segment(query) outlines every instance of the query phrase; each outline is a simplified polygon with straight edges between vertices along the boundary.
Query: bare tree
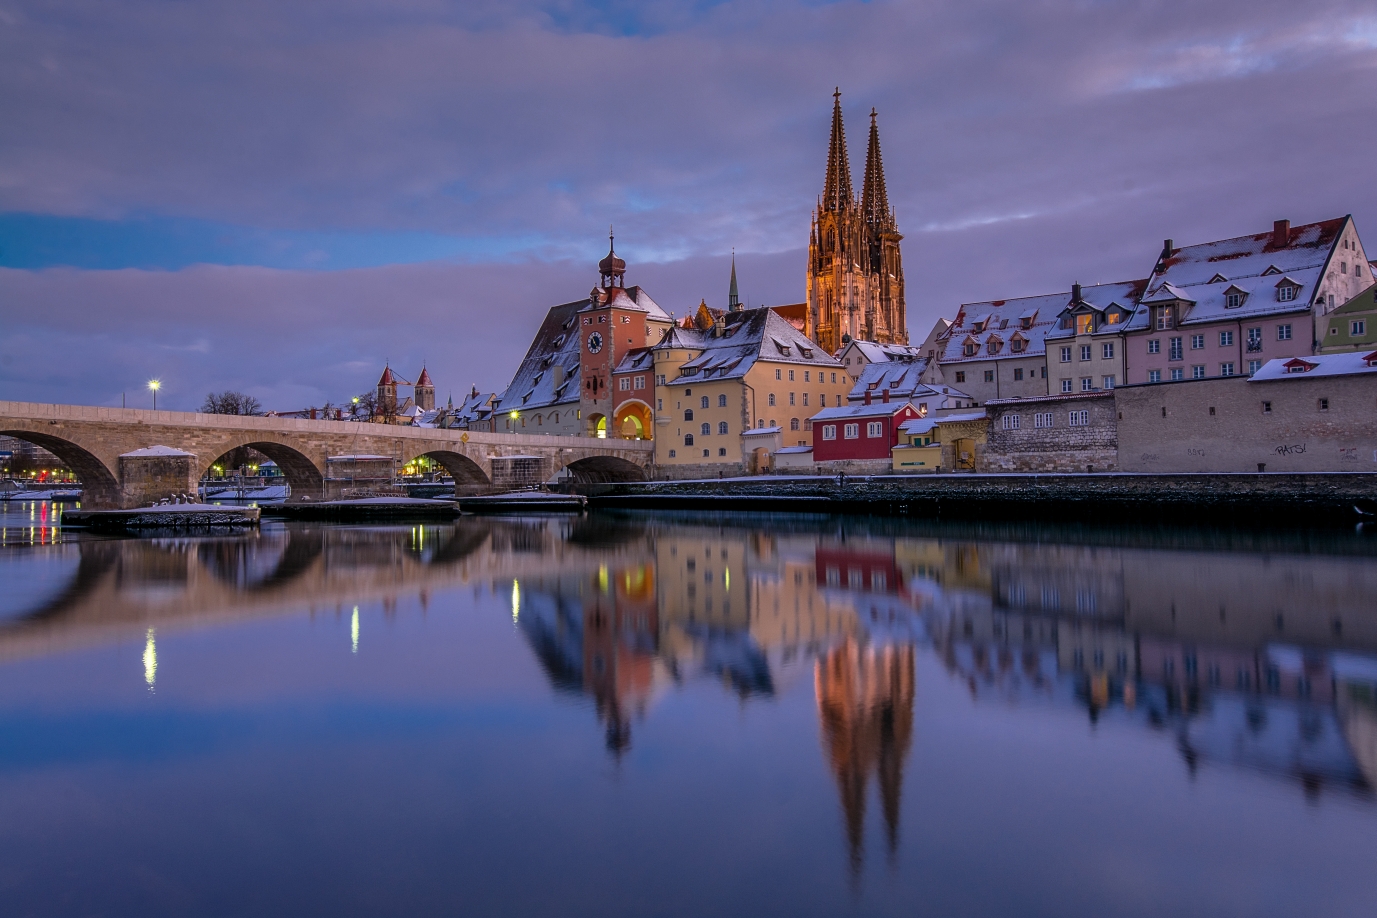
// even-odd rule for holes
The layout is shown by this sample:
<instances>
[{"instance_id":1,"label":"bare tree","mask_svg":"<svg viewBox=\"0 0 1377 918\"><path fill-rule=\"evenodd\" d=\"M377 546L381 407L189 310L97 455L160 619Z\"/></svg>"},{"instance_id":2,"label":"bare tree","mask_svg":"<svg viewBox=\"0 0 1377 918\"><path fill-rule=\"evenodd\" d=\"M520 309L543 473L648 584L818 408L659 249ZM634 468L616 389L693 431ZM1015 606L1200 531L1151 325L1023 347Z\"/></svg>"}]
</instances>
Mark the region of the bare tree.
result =
<instances>
[{"instance_id":1,"label":"bare tree","mask_svg":"<svg viewBox=\"0 0 1377 918\"><path fill-rule=\"evenodd\" d=\"M263 413L261 403L254 397L238 392L227 390L220 393L209 393L200 409L201 413L228 415L259 415Z\"/></svg>"},{"instance_id":2,"label":"bare tree","mask_svg":"<svg viewBox=\"0 0 1377 918\"><path fill-rule=\"evenodd\" d=\"M367 420L372 421L378 413L379 404L375 392L369 391L358 397L358 400L351 405L351 414L356 415L362 413Z\"/></svg>"}]
</instances>

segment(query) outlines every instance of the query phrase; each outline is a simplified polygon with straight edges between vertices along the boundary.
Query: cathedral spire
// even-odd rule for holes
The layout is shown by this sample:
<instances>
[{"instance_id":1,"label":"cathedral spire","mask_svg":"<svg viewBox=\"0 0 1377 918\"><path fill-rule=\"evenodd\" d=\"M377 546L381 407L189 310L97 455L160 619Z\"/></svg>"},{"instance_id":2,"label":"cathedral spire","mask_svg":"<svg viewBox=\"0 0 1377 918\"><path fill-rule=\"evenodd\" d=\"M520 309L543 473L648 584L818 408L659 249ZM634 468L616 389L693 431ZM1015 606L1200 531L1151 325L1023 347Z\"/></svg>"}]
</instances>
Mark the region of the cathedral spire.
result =
<instances>
[{"instance_id":1,"label":"cathedral spire","mask_svg":"<svg viewBox=\"0 0 1377 918\"><path fill-rule=\"evenodd\" d=\"M894 222L889 207L878 133L876 109L872 108L868 148L864 174L861 208L865 224L872 228L887 228Z\"/></svg>"},{"instance_id":2,"label":"cathedral spire","mask_svg":"<svg viewBox=\"0 0 1377 918\"><path fill-rule=\"evenodd\" d=\"M826 175L821 207L823 211L839 212L849 210L854 206L854 202L846 143L845 139L839 87L834 93L834 105Z\"/></svg>"},{"instance_id":3,"label":"cathedral spire","mask_svg":"<svg viewBox=\"0 0 1377 918\"><path fill-rule=\"evenodd\" d=\"M739 299L737 278L735 265L734 252L734 248L732 254L731 272L728 305L728 310L732 312L740 311L741 307Z\"/></svg>"}]
</instances>

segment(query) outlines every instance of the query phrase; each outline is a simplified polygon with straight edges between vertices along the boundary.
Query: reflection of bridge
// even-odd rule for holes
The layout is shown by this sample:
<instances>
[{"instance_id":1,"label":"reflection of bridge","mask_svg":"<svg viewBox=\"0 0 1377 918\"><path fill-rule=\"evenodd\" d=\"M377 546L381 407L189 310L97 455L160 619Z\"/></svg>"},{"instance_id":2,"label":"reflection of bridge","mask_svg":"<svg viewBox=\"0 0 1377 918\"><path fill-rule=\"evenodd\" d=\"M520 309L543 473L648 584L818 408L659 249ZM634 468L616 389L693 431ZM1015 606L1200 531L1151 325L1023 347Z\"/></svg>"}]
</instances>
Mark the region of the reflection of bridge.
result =
<instances>
[{"instance_id":1,"label":"reflection of bridge","mask_svg":"<svg viewBox=\"0 0 1377 918\"><path fill-rule=\"evenodd\" d=\"M452 474L457 488L480 492L502 482L494 467L507 457L529 457L536 460L533 472L542 481L565 469L577 481L637 480L645 477L654 451L650 442L593 438L475 432L352 422L234 416L0 401L0 434L35 443L55 454L82 479L87 507L124 507L146 502L150 494L146 484L136 491L119 457L141 449L160 445L192 454L192 460L158 486L167 493L195 493L198 481L220 457L238 447L251 447L275 461L285 474L295 497L320 497L324 491L328 457L365 454L391 457L400 465L425 455Z\"/></svg>"}]
</instances>

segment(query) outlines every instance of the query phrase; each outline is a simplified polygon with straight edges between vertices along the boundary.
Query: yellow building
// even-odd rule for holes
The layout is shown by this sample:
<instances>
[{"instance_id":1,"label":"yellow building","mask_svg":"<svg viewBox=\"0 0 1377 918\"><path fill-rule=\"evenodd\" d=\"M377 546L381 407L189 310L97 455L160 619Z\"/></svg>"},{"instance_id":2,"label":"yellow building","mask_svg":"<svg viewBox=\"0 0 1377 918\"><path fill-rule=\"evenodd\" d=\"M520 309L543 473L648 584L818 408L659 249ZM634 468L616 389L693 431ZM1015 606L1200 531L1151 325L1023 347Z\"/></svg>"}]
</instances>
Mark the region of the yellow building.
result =
<instances>
[{"instance_id":1,"label":"yellow building","mask_svg":"<svg viewBox=\"0 0 1377 918\"><path fill-rule=\"evenodd\" d=\"M822 408L843 406L852 382L840 364L770 308L730 311L713 322L672 329L654 349L656 463L660 475L672 478L741 473L764 464L747 454L741 438L746 431L778 427L785 447L812 443L810 417Z\"/></svg>"}]
</instances>

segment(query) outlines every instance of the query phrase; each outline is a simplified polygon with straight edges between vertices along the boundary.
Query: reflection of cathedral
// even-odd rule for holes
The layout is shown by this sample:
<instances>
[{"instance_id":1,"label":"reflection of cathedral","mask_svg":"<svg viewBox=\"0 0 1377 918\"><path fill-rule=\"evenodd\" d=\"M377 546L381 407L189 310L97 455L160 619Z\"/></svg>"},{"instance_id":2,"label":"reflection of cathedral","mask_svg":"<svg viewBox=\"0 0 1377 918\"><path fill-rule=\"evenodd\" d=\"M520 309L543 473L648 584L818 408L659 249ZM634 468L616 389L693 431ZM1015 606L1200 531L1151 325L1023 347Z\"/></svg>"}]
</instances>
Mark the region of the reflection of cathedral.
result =
<instances>
[{"instance_id":1,"label":"reflection of cathedral","mask_svg":"<svg viewBox=\"0 0 1377 918\"><path fill-rule=\"evenodd\" d=\"M815 688L824 744L841 798L853 873L858 873L863 863L865 814L870 776L874 774L879 792L890 856L897 848L903 767L911 745L915 686L915 648L911 645L868 647L849 640L816 662Z\"/></svg>"}]
</instances>

